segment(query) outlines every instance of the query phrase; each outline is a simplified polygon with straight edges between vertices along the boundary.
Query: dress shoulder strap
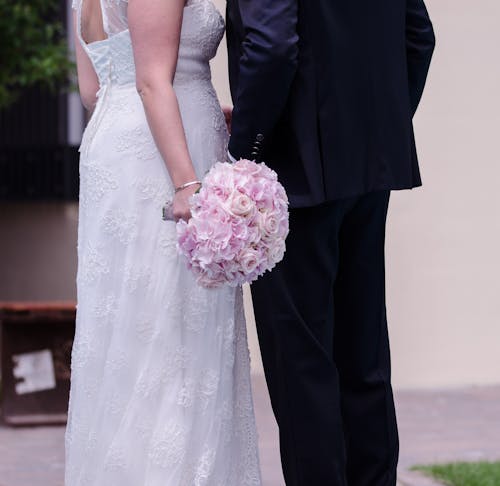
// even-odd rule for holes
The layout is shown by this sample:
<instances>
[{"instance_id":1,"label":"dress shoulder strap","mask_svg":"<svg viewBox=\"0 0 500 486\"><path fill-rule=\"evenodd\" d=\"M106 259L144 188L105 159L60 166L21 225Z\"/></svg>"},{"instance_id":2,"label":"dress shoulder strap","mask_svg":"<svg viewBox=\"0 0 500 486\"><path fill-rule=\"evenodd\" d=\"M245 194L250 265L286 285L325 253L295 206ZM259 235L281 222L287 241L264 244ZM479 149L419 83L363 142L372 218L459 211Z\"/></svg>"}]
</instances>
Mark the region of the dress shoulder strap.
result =
<instances>
[{"instance_id":1,"label":"dress shoulder strap","mask_svg":"<svg viewBox=\"0 0 500 486\"><path fill-rule=\"evenodd\" d=\"M103 19L104 29L109 36L114 35L128 28L127 12L128 6L128 0L100 0Z\"/></svg>"}]
</instances>

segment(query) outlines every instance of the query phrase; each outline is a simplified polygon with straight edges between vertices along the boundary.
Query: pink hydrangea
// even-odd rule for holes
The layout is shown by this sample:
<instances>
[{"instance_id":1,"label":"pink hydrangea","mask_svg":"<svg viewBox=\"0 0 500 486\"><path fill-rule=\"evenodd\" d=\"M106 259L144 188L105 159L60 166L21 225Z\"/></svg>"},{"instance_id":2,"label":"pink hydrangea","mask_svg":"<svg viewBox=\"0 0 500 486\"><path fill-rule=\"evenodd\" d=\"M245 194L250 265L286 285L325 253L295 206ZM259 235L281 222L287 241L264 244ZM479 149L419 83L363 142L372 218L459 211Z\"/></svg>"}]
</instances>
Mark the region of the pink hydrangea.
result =
<instances>
[{"instance_id":1,"label":"pink hydrangea","mask_svg":"<svg viewBox=\"0 0 500 486\"><path fill-rule=\"evenodd\" d=\"M204 179L202 189L191 198L191 208L192 218L187 222L182 220L177 223L178 247L180 254L184 256L198 283L204 287L215 288L225 284L236 286L254 281L282 260L286 249L285 242L289 229L288 199L284 188L278 181L277 174L264 164L242 159L234 164L218 163L211 169Z\"/></svg>"}]
</instances>

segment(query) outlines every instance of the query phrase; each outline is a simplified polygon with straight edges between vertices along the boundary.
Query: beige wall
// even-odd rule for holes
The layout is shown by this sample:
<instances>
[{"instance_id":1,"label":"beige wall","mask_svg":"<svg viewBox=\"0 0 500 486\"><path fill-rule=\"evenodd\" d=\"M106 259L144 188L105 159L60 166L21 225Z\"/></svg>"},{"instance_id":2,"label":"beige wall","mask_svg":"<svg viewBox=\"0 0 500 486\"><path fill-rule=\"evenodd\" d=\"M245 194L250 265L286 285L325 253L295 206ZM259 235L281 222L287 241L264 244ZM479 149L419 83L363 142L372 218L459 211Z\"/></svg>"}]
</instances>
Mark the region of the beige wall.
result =
<instances>
[{"instance_id":1,"label":"beige wall","mask_svg":"<svg viewBox=\"0 0 500 486\"><path fill-rule=\"evenodd\" d=\"M500 176L500 160L498 146L500 123L500 64L497 60L500 43L500 3L496 0L428 0L428 6L434 21L438 39L438 45L427 90L415 122L424 182L424 189L394 195L391 205L387 243L388 308L392 341L394 380L396 387L429 387L471 384L500 383L500 198L497 187ZM0 299L59 299L74 297L76 225L76 205L0 205ZM214 81L223 102L229 102L224 45L214 63ZM255 371L261 370L251 318L249 328ZM216 0L222 9L224 2Z\"/></svg>"},{"instance_id":2,"label":"beige wall","mask_svg":"<svg viewBox=\"0 0 500 486\"><path fill-rule=\"evenodd\" d=\"M415 121L418 144L425 187L411 194L397 194L393 200L387 244L389 310L394 353L394 379L397 385L412 386L459 385L463 383L500 383L500 198L498 187L500 176L500 159L498 145L500 126L500 66L498 62L500 3L496 0L482 0L475 2L464 0L428 0L428 6L434 21L438 45L425 98Z\"/></svg>"}]
</instances>

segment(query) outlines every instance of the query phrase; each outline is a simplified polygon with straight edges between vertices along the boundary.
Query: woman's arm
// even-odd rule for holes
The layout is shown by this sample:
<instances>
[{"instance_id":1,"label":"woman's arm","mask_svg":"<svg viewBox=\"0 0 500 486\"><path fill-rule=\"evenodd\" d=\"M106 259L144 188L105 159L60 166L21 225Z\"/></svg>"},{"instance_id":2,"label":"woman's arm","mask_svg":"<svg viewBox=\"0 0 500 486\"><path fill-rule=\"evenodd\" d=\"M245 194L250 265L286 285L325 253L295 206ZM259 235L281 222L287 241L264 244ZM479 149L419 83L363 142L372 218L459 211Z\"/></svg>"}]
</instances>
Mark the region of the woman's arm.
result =
<instances>
[{"instance_id":1,"label":"woman's arm","mask_svg":"<svg viewBox=\"0 0 500 486\"><path fill-rule=\"evenodd\" d=\"M135 60L137 89L142 99L147 119L156 144L164 160L174 187L178 187L197 178L189 153L177 98L172 85L176 69L185 0L129 0L128 13L128 20ZM174 217L186 219L190 218L188 199L199 187L191 186L175 194L173 207Z\"/></svg>"},{"instance_id":2,"label":"woman's arm","mask_svg":"<svg viewBox=\"0 0 500 486\"><path fill-rule=\"evenodd\" d=\"M77 36L75 36L75 50L77 65L78 82L81 100L85 108L90 112L92 112L96 103L96 94L99 88L99 83L97 75L89 58L82 46ZM77 32L77 19L76 12L73 12L74 32Z\"/></svg>"}]
</instances>

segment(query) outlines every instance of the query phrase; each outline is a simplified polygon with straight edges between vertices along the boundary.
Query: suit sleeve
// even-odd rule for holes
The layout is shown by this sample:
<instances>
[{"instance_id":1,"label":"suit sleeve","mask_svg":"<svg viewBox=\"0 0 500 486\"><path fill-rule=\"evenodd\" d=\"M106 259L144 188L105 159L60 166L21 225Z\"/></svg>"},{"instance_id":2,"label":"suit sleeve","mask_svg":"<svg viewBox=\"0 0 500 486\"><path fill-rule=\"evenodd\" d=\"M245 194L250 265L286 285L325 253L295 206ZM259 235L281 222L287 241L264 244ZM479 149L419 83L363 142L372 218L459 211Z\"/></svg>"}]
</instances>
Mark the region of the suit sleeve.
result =
<instances>
[{"instance_id":1,"label":"suit sleeve","mask_svg":"<svg viewBox=\"0 0 500 486\"><path fill-rule=\"evenodd\" d=\"M435 38L432 24L423 0L407 0L406 21L406 42L410 96L412 114L415 113L421 98L424 88L435 44Z\"/></svg>"},{"instance_id":2,"label":"suit sleeve","mask_svg":"<svg viewBox=\"0 0 500 486\"><path fill-rule=\"evenodd\" d=\"M234 108L232 122L232 130L229 146L230 153L237 158L241 157L254 158L254 150L265 144L265 140L272 132L281 115L286 104L292 82L296 73L298 62L298 35L297 30L298 0L239 0L240 13L245 35L242 45L239 69L237 93L233 96Z\"/></svg>"}]
</instances>

